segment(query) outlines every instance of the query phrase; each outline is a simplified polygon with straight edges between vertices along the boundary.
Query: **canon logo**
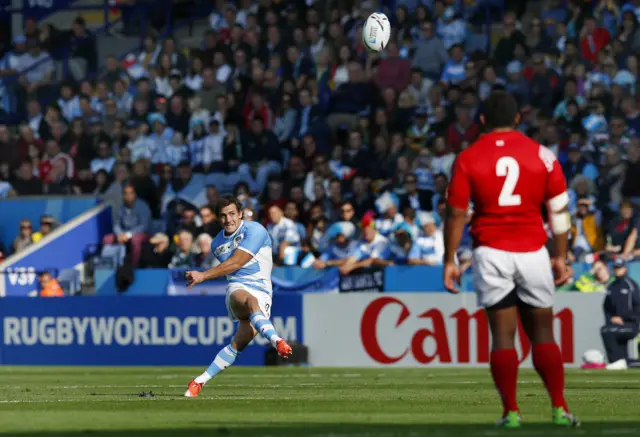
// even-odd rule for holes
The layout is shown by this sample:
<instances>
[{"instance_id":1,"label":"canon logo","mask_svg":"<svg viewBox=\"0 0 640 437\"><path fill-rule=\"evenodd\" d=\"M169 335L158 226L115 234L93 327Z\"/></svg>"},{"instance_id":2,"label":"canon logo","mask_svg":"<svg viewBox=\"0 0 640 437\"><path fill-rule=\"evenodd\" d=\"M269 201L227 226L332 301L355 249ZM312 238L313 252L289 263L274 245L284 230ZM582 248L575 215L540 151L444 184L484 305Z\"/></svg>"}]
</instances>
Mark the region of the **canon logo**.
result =
<instances>
[{"instance_id":1,"label":"canon logo","mask_svg":"<svg viewBox=\"0 0 640 437\"><path fill-rule=\"evenodd\" d=\"M384 332L392 332L408 320L412 314L408 307L399 299L394 297L381 297L371 302L364 310L361 321L360 334L363 347L371 358L381 364L392 364L400 361L411 354L418 363L427 364L435 361L444 364L467 364L473 362L480 364L489 363L490 341L490 334L487 320L484 310L480 309L472 313L462 308L447 316L436 308L428 308L413 317L427 322L433 329L423 328L418 329L408 338L394 337L394 341L401 342L407 346L401 354L390 355L384 351L377 335L379 331L380 316L384 308L391 305L399 307L400 313L394 325L382 326ZM560 345L564 363L574 363L574 319L572 311L567 307L555 314L554 318L560 322ZM530 355L531 345L521 325L519 325L518 336L521 347L520 363ZM435 342L435 350L429 353L424 348L425 340L430 338ZM471 358L471 338L475 341L477 355L473 361ZM452 357L452 350L456 355Z\"/></svg>"}]
</instances>

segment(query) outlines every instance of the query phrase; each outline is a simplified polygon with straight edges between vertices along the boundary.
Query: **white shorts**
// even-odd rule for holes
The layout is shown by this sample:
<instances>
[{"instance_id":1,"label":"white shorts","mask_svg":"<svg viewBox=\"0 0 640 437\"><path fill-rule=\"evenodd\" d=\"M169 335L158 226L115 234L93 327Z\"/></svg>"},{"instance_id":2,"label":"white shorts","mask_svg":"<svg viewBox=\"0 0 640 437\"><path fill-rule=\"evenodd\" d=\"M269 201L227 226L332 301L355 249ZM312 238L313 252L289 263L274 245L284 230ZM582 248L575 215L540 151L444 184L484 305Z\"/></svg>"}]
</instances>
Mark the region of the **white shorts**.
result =
<instances>
[{"instance_id":1,"label":"white shorts","mask_svg":"<svg viewBox=\"0 0 640 437\"><path fill-rule=\"evenodd\" d=\"M539 251L518 253L504 251L488 247L479 247L474 249L472 261L474 286L478 295L478 305L486 307L494 306L501 301L514 290L521 301L533 307L540 308L552 308L555 287L550 259L547 249L543 247Z\"/></svg>"},{"instance_id":2,"label":"white shorts","mask_svg":"<svg viewBox=\"0 0 640 437\"><path fill-rule=\"evenodd\" d=\"M233 312L230 299L232 294L237 290L245 290L257 299L261 310L268 319L270 319L272 304L272 296L260 290L254 290L243 284L234 283L227 286L226 293L226 304L229 317L233 320L238 320L238 319Z\"/></svg>"}]
</instances>

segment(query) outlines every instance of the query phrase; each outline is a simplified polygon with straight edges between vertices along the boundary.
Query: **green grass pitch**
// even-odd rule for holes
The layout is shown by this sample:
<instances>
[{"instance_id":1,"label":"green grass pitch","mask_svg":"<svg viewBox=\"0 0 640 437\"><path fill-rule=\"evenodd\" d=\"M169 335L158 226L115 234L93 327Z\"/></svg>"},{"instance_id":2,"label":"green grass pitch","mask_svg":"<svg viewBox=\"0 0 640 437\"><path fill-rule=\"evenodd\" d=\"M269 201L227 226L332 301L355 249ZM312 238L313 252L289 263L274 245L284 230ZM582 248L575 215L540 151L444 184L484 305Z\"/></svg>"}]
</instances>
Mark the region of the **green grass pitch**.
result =
<instances>
[{"instance_id":1,"label":"green grass pitch","mask_svg":"<svg viewBox=\"0 0 640 437\"><path fill-rule=\"evenodd\" d=\"M202 370L193 368L31 367L0 367L0 435L59 437L130 436L160 437L164 436L333 437L451 437L512 435L517 436L640 436L640 373L572 370L567 375L567 395L571 407L584 423L579 429L557 429L549 426L550 408L544 388L533 370L520 371L519 399L525 423L520 430L497 430L492 425L502 411L487 369L330 369L282 367L274 368L231 368L210 383L196 400L182 397L188 381ZM152 391L156 397L139 397L142 391Z\"/></svg>"}]
</instances>

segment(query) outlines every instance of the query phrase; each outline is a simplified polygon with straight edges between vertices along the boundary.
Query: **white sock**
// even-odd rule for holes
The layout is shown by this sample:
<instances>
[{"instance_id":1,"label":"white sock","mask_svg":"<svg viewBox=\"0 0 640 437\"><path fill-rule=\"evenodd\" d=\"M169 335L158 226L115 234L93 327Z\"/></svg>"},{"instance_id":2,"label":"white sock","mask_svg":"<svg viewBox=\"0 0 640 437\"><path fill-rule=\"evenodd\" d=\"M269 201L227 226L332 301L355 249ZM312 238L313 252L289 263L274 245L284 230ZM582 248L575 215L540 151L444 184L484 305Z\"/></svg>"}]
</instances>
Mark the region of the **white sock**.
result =
<instances>
[{"instance_id":1,"label":"white sock","mask_svg":"<svg viewBox=\"0 0 640 437\"><path fill-rule=\"evenodd\" d=\"M206 371L202 373L202 374L195 378L195 382L201 384L205 384L213 377L206 372Z\"/></svg>"}]
</instances>

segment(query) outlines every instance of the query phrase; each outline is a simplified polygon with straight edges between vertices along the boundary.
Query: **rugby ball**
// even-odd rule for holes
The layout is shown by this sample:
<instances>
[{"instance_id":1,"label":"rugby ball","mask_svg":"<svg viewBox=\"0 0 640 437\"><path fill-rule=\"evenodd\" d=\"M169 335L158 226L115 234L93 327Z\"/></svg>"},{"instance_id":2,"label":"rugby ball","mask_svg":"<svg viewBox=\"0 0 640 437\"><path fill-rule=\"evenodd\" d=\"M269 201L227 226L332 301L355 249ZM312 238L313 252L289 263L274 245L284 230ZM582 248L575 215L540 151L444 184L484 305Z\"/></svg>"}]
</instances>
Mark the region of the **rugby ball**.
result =
<instances>
[{"instance_id":1,"label":"rugby ball","mask_svg":"<svg viewBox=\"0 0 640 437\"><path fill-rule=\"evenodd\" d=\"M362 40L365 47L371 52L377 53L382 51L387 45L389 41L391 32L390 22L384 13L373 13L368 17L363 26L362 33Z\"/></svg>"}]
</instances>

